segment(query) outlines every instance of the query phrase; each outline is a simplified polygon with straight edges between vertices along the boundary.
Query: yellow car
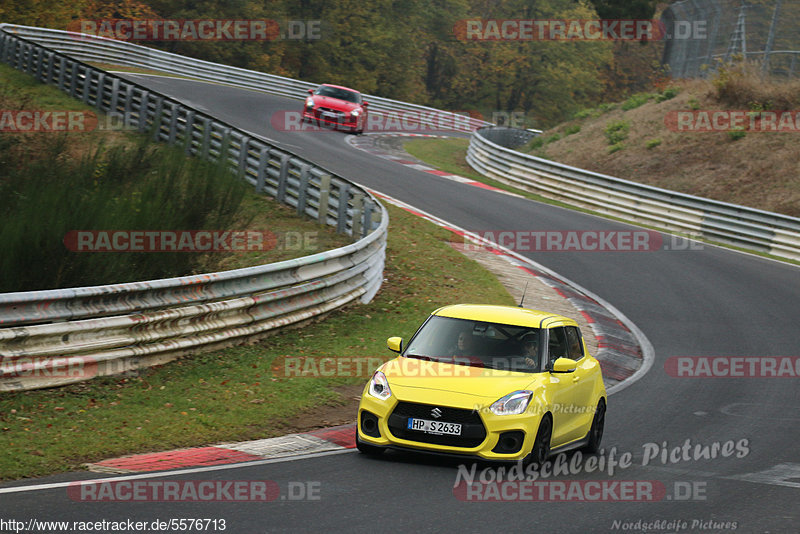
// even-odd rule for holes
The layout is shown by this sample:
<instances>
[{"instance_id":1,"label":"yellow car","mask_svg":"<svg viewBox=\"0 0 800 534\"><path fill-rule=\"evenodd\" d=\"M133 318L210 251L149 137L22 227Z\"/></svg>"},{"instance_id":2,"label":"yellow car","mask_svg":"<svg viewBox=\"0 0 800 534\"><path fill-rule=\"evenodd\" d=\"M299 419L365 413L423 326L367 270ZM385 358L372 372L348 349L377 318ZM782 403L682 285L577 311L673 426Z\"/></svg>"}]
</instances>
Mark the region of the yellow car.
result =
<instances>
[{"instance_id":1,"label":"yellow car","mask_svg":"<svg viewBox=\"0 0 800 534\"><path fill-rule=\"evenodd\" d=\"M519 307L463 304L444 307L433 312L406 345L400 337L388 338L388 348L401 355L378 368L364 388L359 407L356 441L359 452L376 455L389 448L478 457L488 460L536 462L540 465L552 454L575 448L596 452L602 439L607 398L599 362L588 354L577 322L563 316Z\"/></svg>"}]
</instances>

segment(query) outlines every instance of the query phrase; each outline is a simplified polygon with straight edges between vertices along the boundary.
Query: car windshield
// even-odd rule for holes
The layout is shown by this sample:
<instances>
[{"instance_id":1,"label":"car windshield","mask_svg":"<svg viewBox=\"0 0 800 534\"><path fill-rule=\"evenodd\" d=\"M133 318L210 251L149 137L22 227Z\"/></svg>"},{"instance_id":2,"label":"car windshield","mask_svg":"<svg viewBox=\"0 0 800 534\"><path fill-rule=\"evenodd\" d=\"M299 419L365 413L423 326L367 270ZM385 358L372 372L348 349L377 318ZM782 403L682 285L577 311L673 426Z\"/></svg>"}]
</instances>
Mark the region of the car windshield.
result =
<instances>
[{"instance_id":1,"label":"car windshield","mask_svg":"<svg viewBox=\"0 0 800 534\"><path fill-rule=\"evenodd\" d=\"M540 331L536 328L508 325L489 322L458 319L436 316L431 316L413 337L404 351L402 356L465 365L523 372L541 372L541 347L539 341Z\"/></svg>"},{"instance_id":2,"label":"car windshield","mask_svg":"<svg viewBox=\"0 0 800 534\"><path fill-rule=\"evenodd\" d=\"M316 90L315 94L321 96L325 96L359 104L361 103L361 97L360 93L343 89L326 86L321 86Z\"/></svg>"}]
</instances>

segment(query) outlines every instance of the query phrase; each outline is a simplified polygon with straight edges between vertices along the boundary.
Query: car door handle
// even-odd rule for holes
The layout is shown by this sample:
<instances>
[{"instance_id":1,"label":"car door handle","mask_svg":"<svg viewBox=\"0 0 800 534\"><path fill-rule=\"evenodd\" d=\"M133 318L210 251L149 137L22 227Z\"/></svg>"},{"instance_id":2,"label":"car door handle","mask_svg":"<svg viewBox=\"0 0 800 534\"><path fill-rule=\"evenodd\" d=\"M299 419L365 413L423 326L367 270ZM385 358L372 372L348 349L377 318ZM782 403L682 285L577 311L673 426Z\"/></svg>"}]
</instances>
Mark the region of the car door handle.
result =
<instances>
[{"instance_id":1,"label":"car door handle","mask_svg":"<svg viewBox=\"0 0 800 534\"><path fill-rule=\"evenodd\" d=\"M572 383L576 383L580 381L580 377L578 376L574 376L572 381L574 382Z\"/></svg>"}]
</instances>

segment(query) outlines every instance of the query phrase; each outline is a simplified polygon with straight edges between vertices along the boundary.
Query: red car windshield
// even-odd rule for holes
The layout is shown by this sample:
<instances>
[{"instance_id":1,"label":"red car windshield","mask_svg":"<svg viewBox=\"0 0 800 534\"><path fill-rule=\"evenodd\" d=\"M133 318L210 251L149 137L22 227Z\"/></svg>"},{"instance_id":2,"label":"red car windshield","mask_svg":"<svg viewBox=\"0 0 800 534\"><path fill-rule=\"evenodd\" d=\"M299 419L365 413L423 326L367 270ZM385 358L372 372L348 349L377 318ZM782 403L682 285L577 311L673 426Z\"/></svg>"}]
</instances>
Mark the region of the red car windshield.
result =
<instances>
[{"instance_id":1,"label":"red car windshield","mask_svg":"<svg viewBox=\"0 0 800 534\"><path fill-rule=\"evenodd\" d=\"M326 86L321 86L315 91L315 95L324 96L359 104L361 103L361 97L360 93L343 89Z\"/></svg>"}]
</instances>

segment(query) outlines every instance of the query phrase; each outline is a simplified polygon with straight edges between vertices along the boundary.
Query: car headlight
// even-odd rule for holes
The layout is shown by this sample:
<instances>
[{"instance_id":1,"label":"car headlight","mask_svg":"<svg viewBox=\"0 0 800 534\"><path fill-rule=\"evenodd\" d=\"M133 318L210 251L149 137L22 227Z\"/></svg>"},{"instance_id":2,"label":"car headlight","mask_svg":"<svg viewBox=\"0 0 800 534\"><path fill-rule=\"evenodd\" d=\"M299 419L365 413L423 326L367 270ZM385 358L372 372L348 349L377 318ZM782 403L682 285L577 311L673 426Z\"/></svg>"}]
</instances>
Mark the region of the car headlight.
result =
<instances>
[{"instance_id":1,"label":"car headlight","mask_svg":"<svg viewBox=\"0 0 800 534\"><path fill-rule=\"evenodd\" d=\"M308 98L305 103L305 106L309 108L313 108L314 104L314 100L312 98Z\"/></svg>"},{"instance_id":2,"label":"car headlight","mask_svg":"<svg viewBox=\"0 0 800 534\"><path fill-rule=\"evenodd\" d=\"M384 400L388 399L392 394L386 376L380 371L376 371L373 375L370 382L369 391L368 389L369 394L379 399Z\"/></svg>"},{"instance_id":3,"label":"car headlight","mask_svg":"<svg viewBox=\"0 0 800 534\"><path fill-rule=\"evenodd\" d=\"M532 397L533 392L529 390L519 390L508 394L493 403L490 408L492 412L497 415L515 415L523 413L526 409Z\"/></svg>"},{"instance_id":4,"label":"car headlight","mask_svg":"<svg viewBox=\"0 0 800 534\"><path fill-rule=\"evenodd\" d=\"M355 109L350 112L353 117L357 117L359 116L361 112L359 109Z\"/></svg>"}]
</instances>

